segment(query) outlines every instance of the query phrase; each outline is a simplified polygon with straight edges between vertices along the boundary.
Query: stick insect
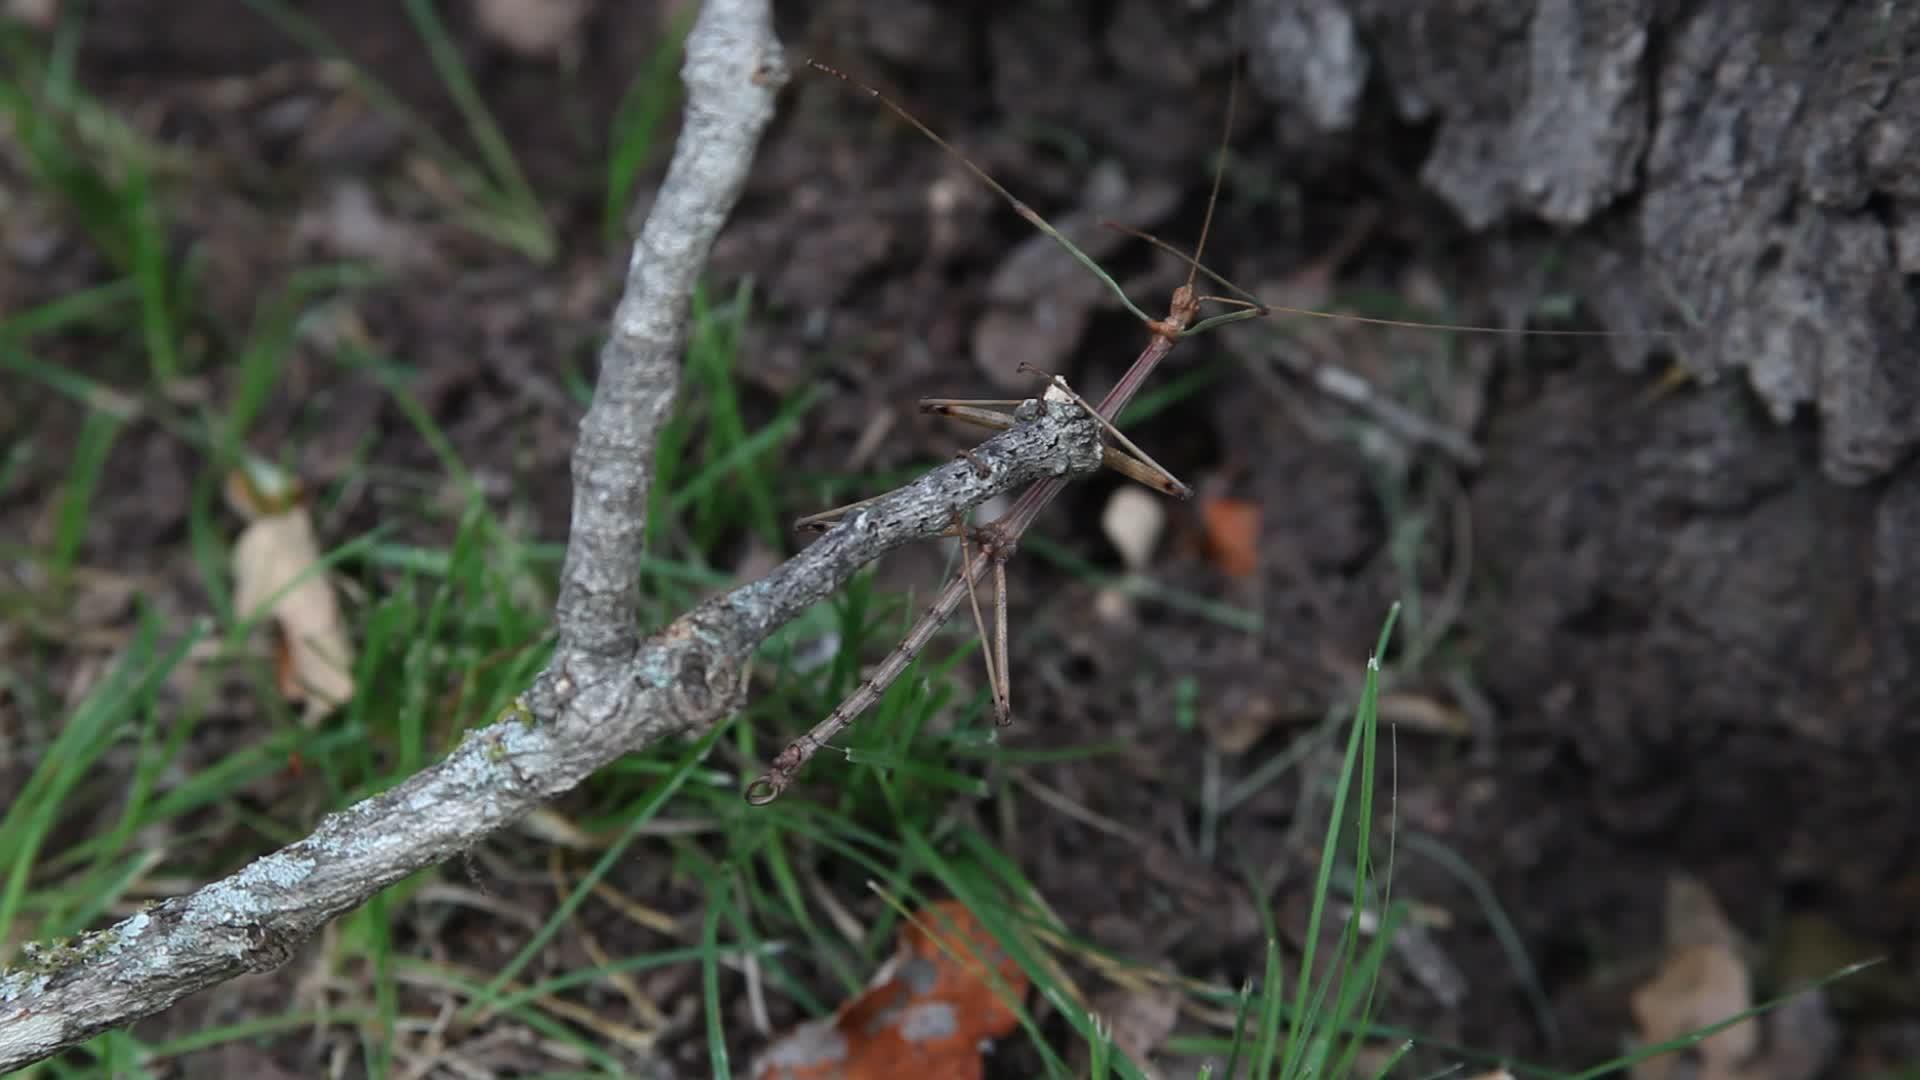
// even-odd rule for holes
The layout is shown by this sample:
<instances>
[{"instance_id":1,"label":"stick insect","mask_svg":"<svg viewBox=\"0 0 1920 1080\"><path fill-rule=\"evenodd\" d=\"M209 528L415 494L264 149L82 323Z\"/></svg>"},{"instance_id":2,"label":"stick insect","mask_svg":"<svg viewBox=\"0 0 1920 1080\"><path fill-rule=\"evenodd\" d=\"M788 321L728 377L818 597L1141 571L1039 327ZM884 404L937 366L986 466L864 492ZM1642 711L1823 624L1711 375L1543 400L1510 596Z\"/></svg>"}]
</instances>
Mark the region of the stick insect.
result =
<instances>
[{"instance_id":1,"label":"stick insect","mask_svg":"<svg viewBox=\"0 0 1920 1080\"><path fill-rule=\"evenodd\" d=\"M1057 242L1119 297L1123 306L1143 323L1151 337L1128 369L1096 406L1080 396L1060 376L1041 373L1047 387L1040 398L1024 400L922 399L920 410L995 429L1006 430L1036 409L1079 408L1092 415L1115 444L1104 447L1103 465L1156 491L1185 500L1193 490L1154 461L1114 426L1114 421L1179 341L1224 325L1277 312L1392 326L1484 333L1607 337L1607 331L1545 330L1430 323L1361 317L1265 304L1201 264L1221 185L1226 148L1223 142L1196 250L1192 255L1122 224L1102 222L1169 252L1188 264L1188 280L1173 291L1166 317L1155 319L1135 305L1116 281L1050 223L900 105L843 72L810 59L812 67L866 93L954 158L1026 221ZM1008 648L1006 565L1028 528L1067 485L1069 476L1038 481L1026 489L1003 516L974 529L957 519L943 534L959 538L962 566L900 642L865 681L823 720L786 746L745 790L745 799L756 806L770 803L788 788L809 760L880 698L964 602L969 606L983 643L983 658L997 726L1011 723L1012 703ZM802 528L827 528L864 501L801 518ZM1201 274L1235 296L1201 295L1195 288ZM991 576L991 632L979 598L981 585ZM1238 90L1237 74L1229 89L1225 128L1231 132ZM1230 310L1201 319L1202 305L1208 302ZM994 410L993 406L1016 406L1012 415ZM1036 371L1023 362L1021 371Z\"/></svg>"}]
</instances>

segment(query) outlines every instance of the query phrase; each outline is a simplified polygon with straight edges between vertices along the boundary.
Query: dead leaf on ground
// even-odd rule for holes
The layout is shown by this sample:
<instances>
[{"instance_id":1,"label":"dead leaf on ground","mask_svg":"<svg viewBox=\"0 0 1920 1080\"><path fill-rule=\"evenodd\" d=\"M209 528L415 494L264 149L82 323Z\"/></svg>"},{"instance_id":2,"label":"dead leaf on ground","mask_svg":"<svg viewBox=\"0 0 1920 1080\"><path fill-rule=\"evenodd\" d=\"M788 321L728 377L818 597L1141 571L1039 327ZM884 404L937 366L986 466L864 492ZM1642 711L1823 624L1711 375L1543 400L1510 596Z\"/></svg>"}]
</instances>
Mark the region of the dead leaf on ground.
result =
<instances>
[{"instance_id":1,"label":"dead leaf on ground","mask_svg":"<svg viewBox=\"0 0 1920 1080\"><path fill-rule=\"evenodd\" d=\"M1203 498L1200 508L1209 553L1214 563L1224 572L1235 577L1250 577L1259 570L1260 507L1252 501L1226 497Z\"/></svg>"},{"instance_id":2,"label":"dead leaf on ground","mask_svg":"<svg viewBox=\"0 0 1920 1080\"><path fill-rule=\"evenodd\" d=\"M1139 572L1145 569L1151 558L1165 525L1166 512L1163 501L1137 486L1122 486L1113 492L1103 509L1101 520L1102 531L1118 552L1128 572Z\"/></svg>"},{"instance_id":3,"label":"dead leaf on ground","mask_svg":"<svg viewBox=\"0 0 1920 1080\"><path fill-rule=\"evenodd\" d=\"M924 907L900 933L895 955L880 969L865 991L825 1019L809 1022L789 1031L763 1053L752 1069L755 1080L885 1080L905 1076L924 1080L973 1080L984 1075L982 1044L1009 1034L1019 1022L1012 1004L1024 997L1028 978L960 902L948 900Z\"/></svg>"},{"instance_id":4,"label":"dead leaf on ground","mask_svg":"<svg viewBox=\"0 0 1920 1080\"><path fill-rule=\"evenodd\" d=\"M565 58L578 52L585 18L591 11L593 0L475 0L475 13L478 24L489 37L514 52L534 59Z\"/></svg>"},{"instance_id":5,"label":"dead leaf on ground","mask_svg":"<svg viewBox=\"0 0 1920 1080\"><path fill-rule=\"evenodd\" d=\"M1178 991L1164 987L1134 990L1116 988L1100 995L1094 1002L1092 1011L1108 1024L1114 1046L1125 1053L1152 1080L1164 1074L1151 1066L1151 1060L1172 1033L1177 1023L1181 998Z\"/></svg>"},{"instance_id":6,"label":"dead leaf on ground","mask_svg":"<svg viewBox=\"0 0 1920 1080\"><path fill-rule=\"evenodd\" d=\"M0 14L19 21L38 30L52 30L59 16L59 0L5 0L4 6L0 6Z\"/></svg>"},{"instance_id":7,"label":"dead leaf on ground","mask_svg":"<svg viewBox=\"0 0 1920 1080\"><path fill-rule=\"evenodd\" d=\"M332 185L321 201L301 209L293 229L293 241L298 250L313 250L335 257L371 260L383 269L398 275L432 269L442 258L423 228L385 213L370 187L355 178Z\"/></svg>"},{"instance_id":8,"label":"dead leaf on ground","mask_svg":"<svg viewBox=\"0 0 1920 1080\"><path fill-rule=\"evenodd\" d=\"M1711 893L1700 883L1685 876L1669 881L1666 909L1666 955L1655 977L1634 991L1629 1001L1643 1044L1651 1045L1678 1039L1752 1008L1754 1003L1751 979L1738 934ZM1825 1065L1831 1046L1820 1046L1820 1026L1799 1010L1784 1016L1778 1012L1745 1018L1699 1041L1695 1046L1646 1061L1633 1068L1634 1080L1675 1080L1683 1076L1706 1080L1809 1080ZM1814 1002L1814 1011L1824 1015L1824 1006L1815 991L1803 998ZM1772 1038L1762 1038L1762 1022L1770 1025Z\"/></svg>"},{"instance_id":9,"label":"dead leaf on ground","mask_svg":"<svg viewBox=\"0 0 1920 1080\"><path fill-rule=\"evenodd\" d=\"M1249 751L1277 725L1285 719L1287 714L1280 703L1268 694L1249 688L1227 688L1217 706L1201 713L1201 725L1213 749L1230 757L1236 757Z\"/></svg>"},{"instance_id":10,"label":"dead leaf on ground","mask_svg":"<svg viewBox=\"0 0 1920 1080\"><path fill-rule=\"evenodd\" d=\"M235 508L251 520L234 545L232 563L236 586L236 614L243 619L268 611L279 629L276 662L279 689L289 700L304 706L303 721L312 726L352 698L354 653L331 580L320 564L319 546L309 512L290 483L258 470L245 474L237 471L229 477L228 496Z\"/></svg>"},{"instance_id":11,"label":"dead leaf on ground","mask_svg":"<svg viewBox=\"0 0 1920 1080\"><path fill-rule=\"evenodd\" d=\"M1401 725L1416 731L1448 736L1463 737L1472 734L1471 720L1460 708L1424 694L1394 690L1382 696L1379 703L1379 716L1393 724Z\"/></svg>"}]
</instances>

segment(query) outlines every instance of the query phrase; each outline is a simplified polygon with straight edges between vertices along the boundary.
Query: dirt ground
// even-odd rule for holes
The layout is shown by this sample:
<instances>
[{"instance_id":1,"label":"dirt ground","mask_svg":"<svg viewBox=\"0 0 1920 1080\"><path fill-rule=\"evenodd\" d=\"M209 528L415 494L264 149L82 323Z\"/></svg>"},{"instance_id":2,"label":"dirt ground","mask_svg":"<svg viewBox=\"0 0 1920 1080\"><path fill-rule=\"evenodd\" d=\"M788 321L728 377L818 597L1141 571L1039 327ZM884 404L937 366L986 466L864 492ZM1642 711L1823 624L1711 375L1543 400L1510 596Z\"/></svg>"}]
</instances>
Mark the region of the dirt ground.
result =
<instances>
[{"instance_id":1,"label":"dirt ground","mask_svg":"<svg viewBox=\"0 0 1920 1080\"><path fill-rule=\"evenodd\" d=\"M1627 1001L1662 959L1664 896L1676 873L1703 881L1754 945L1763 992L1875 955L1891 963L1825 1002L1843 1038L1829 1076L1920 1060L1920 791L1914 719L1920 480L1907 473L1865 490L1821 479L1809 425L1775 426L1732 384L1705 386L1615 368L1604 344L1286 319L1279 332L1233 328L1181 349L1169 378L1210 369L1214 377L1128 433L1202 495L1176 507L1152 569L1164 585L1259 615L1257 630L1150 600L1101 619L1096 587L1038 557L1015 564L1024 723L1007 734L1014 748L1122 739L1130 753L1035 774L1120 830L1035 808L1012 853L1069 924L1124 954L1234 985L1253 972L1260 930L1241 867L1263 866L1283 915L1303 926L1315 807L1292 772L1238 808L1212 859L1195 853L1195 790L1245 777L1350 695L1388 604L1410 604L1402 650L1424 650L1393 691L1398 825L1426 841L1402 848L1395 890L1452 917L1431 935L1439 960L1398 970L1395 1022L1429 1037L1567 1065L1613 1056L1634 1028ZM212 348L308 259L374 258L402 281L362 309L369 338L422 368L419 397L474 469L536 496L534 533L564 537L566 454L577 413L563 385L607 313L626 252L603 242L598 219L609 117L670 16L653 4L598 4L553 54L521 57L449 4L456 39L563 241L543 267L438 220L407 171L409 139L303 48L236 0L111 0L98 4L80 57L84 82L191 164L168 190L183 245L201 249ZM919 395L1009 397L1032 388L1011 368L1022 358L1094 389L1108 386L1143 340L1136 325L934 147L828 76L799 74L714 261L716 283L753 275L757 306L741 364L758 417L805 383L826 393L786 456L800 468L899 469L964 447L971 433L917 415ZM1199 234L1227 92L1232 36L1220 4L1178 18L1146 3L961 5L838 0L785 12L789 48L874 79L1046 215L1077 221L1114 217L1183 245ZM1554 235L1517 224L1474 236L1415 182L1429 134L1382 109L1353 139L1300 137L1244 84L1207 263L1269 301L1473 324L1591 327L1553 264ZM156 426L118 446L140 481L102 490L84 561L143 575L183 612L197 605L185 516L195 459ZM257 429L290 433L309 476L338 477L371 434L376 469L432 469L433 458L383 392L299 353ZM443 132L462 130L397 3L339 0L313 16ZM45 245L14 243L0 274L0 306L18 311L101 277L79 234L47 210ZM1479 452L1466 456L1318 391L1298 371L1336 362ZM1115 481L1078 484L1047 519L1048 537L1105 570L1122 564L1098 523ZM1515 925L1552 1007L1545 1025L1473 884L1449 868L1446 852L1471 865ZM1134 297L1162 297L1184 276L1177 262L1109 236L1107 260ZM1256 561L1242 569L1209 547L1204 503L1258 507ZM73 443L73 411L0 402L0 430L50 448ZM5 497L9 529L38 512L62 461L46 452ZM934 561L900 559L888 582L930 584ZM342 534L395 508L366 502L343 510ZM89 343L69 341L63 360L86 369Z\"/></svg>"}]
</instances>

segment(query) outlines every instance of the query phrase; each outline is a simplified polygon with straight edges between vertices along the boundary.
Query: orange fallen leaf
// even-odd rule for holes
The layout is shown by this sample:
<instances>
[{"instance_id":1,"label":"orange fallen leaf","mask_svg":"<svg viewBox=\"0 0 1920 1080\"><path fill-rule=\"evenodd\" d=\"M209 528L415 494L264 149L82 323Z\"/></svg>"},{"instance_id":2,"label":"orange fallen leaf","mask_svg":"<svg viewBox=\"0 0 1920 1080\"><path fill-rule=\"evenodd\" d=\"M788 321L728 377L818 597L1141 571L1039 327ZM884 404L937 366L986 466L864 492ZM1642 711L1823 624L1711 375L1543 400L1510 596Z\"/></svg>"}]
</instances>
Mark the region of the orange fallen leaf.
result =
<instances>
[{"instance_id":1,"label":"orange fallen leaf","mask_svg":"<svg viewBox=\"0 0 1920 1080\"><path fill-rule=\"evenodd\" d=\"M755 1080L890 1080L899 1076L919 1080L977 1080L984 1075L982 1044L1010 1033L1019 1021L1013 1006L1024 996L1028 981L1024 973L959 901L948 900L924 907L900 933L894 954L859 996L842 1005L831 1017L801 1025L775 1042L754 1066Z\"/></svg>"},{"instance_id":2,"label":"orange fallen leaf","mask_svg":"<svg viewBox=\"0 0 1920 1080\"><path fill-rule=\"evenodd\" d=\"M1203 499L1200 509L1209 552L1216 565L1228 574L1237 577L1249 577L1258 571L1258 540L1260 529L1260 507L1251 501L1225 497Z\"/></svg>"}]
</instances>

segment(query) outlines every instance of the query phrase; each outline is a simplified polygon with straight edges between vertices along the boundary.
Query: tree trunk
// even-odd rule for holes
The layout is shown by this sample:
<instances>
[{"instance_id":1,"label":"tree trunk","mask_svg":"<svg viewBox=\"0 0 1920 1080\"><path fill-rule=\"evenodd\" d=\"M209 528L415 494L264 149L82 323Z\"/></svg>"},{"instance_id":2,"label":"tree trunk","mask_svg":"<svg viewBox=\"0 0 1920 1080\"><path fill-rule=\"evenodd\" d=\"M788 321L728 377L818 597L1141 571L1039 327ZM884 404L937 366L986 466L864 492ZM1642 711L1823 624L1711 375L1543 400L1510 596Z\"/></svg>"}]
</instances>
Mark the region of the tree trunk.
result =
<instances>
[{"instance_id":1,"label":"tree trunk","mask_svg":"<svg viewBox=\"0 0 1920 1080\"><path fill-rule=\"evenodd\" d=\"M1892 472L1920 438L1920 328L1908 275L1920 271L1920 70L1920 6L1874 0L1839 3L1737 0L1252 0L1254 71L1261 90L1325 132L1353 129L1368 79L1377 81L1401 119L1436 125L1419 178L1475 230L1515 221L1542 221L1568 229L1567 259L1585 271L1587 299L1620 337L1615 359L1637 368L1655 347L1668 347L1702 381L1741 374L1775 422L1786 423L1814 405L1823 470L1839 482L1861 483ZM1675 334L1670 343L1643 336L1654 329Z\"/></svg>"}]
</instances>

